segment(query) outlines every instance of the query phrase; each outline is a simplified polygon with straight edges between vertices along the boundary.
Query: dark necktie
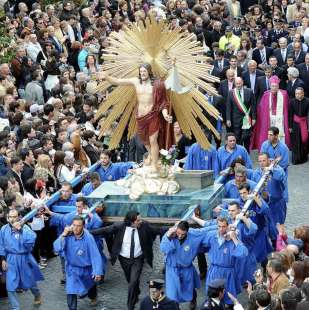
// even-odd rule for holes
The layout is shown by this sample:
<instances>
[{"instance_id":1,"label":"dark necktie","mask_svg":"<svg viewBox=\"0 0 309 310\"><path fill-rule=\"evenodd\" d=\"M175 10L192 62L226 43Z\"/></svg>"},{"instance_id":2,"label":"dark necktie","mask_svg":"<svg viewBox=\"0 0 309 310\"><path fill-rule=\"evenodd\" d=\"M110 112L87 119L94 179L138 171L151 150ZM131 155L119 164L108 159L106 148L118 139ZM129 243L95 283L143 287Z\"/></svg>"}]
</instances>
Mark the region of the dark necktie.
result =
<instances>
[{"instance_id":1,"label":"dark necktie","mask_svg":"<svg viewBox=\"0 0 309 310\"><path fill-rule=\"evenodd\" d=\"M130 258L133 259L134 257L135 242L134 237L135 233L135 229L132 229L131 235L131 239L130 252Z\"/></svg>"}]
</instances>

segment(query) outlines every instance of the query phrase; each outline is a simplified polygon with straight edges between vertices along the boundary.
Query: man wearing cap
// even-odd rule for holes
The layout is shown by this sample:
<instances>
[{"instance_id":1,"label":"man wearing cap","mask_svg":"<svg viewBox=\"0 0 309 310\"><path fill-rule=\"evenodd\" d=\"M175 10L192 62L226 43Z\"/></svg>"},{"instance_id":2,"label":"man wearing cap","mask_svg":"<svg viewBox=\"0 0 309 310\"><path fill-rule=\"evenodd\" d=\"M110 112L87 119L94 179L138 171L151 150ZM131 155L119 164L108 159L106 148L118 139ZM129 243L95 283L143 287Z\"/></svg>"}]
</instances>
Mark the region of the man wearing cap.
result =
<instances>
[{"instance_id":1,"label":"man wearing cap","mask_svg":"<svg viewBox=\"0 0 309 310\"><path fill-rule=\"evenodd\" d=\"M219 48L225 51L227 50L227 46L230 44L232 44L234 48L234 50L238 50L240 46L240 38L232 33L233 30L231 26L227 26L225 30L225 35L220 38L219 43Z\"/></svg>"},{"instance_id":2,"label":"man wearing cap","mask_svg":"<svg viewBox=\"0 0 309 310\"><path fill-rule=\"evenodd\" d=\"M223 279L216 279L212 281L211 281L208 286L207 297L205 301L201 307L201 310L222 310L224 309L224 305L223 300L225 288L225 280Z\"/></svg>"},{"instance_id":3,"label":"man wearing cap","mask_svg":"<svg viewBox=\"0 0 309 310\"><path fill-rule=\"evenodd\" d=\"M262 143L267 139L268 133L268 129L272 126L279 128L279 136L280 140L284 142L289 148L290 144L290 136L288 122L288 106L289 102L288 95L286 91L279 88L280 79L276 76L272 76L269 80L271 90L265 92L258 106L257 111L257 122L255 127L253 133L251 141L250 149L261 149Z\"/></svg>"},{"instance_id":4,"label":"man wearing cap","mask_svg":"<svg viewBox=\"0 0 309 310\"><path fill-rule=\"evenodd\" d=\"M162 310L179 310L178 306L175 301L172 300L165 296L163 289L164 287L164 280L158 279L154 279L156 280L151 280L147 283L149 283L149 296L146 296L142 301L140 305L140 310L151 310L155 309Z\"/></svg>"}]
</instances>

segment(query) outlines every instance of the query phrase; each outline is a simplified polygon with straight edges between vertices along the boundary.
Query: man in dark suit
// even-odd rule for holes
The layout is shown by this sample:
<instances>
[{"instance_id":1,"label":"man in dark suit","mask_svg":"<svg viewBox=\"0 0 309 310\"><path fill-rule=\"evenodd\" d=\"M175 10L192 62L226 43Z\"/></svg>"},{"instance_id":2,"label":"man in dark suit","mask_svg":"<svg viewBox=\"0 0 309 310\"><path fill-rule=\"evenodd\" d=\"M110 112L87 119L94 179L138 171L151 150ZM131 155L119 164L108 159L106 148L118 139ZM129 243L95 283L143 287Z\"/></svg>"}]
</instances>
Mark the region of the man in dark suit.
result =
<instances>
[{"instance_id":1,"label":"man in dark suit","mask_svg":"<svg viewBox=\"0 0 309 310\"><path fill-rule=\"evenodd\" d=\"M257 89L255 94L256 100L256 104L258 105L265 91L270 90L270 85L269 80L272 75L272 69L270 65L266 66L264 71L265 73L265 75L257 78Z\"/></svg>"},{"instance_id":2,"label":"man in dark suit","mask_svg":"<svg viewBox=\"0 0 309 310\"><path fill-rule=\"evenodd\" d=\"M309 97L309 52L307 52L305 58L305 62L298 65L297 66L297 67L299 71L299 76L302 81L303 79L303 81L305 85L305 96L308 97Z\"/></svg>"},{"instance_id":3,"label":"man in dark suit","mask_svg":"<svg viewBox=\"0 0 309 310\"><path fill-rule=\"evenodd\" d=\"M229 61L225 58L224 57L224 51L220 49L218 49L215 55L214 65L214 69L215 68L221 73L223 69L229 65Z\"/></svg>"},{"instance_id":4,"label":"man in dark suit","mask_svg":"<svg viewBox=\"0 0 309 310\"><path fill-rule=\"evenodd\" d=\"M256 120L256 109L255 98L253 93L251 89L245 88L243 86L243 79L238 77L235 80L235 89L229 91L226 110L226 126L232 130L235 134L238 144L243 145L249 152L250 139L252 128L255 124Z\"/></svg>"},{"instance_id":5,"label":"man in dark suit","mask_svg":"<svg viewBox=\"0 0 309 310\"><path fill-rule=\"evenodd\" d=\"M21 173L21 177L23 184L26 184L27 181L33 177L34 171L34 165L33 167L34 161L34 156L32 151L26 148L24 148L20 150L19 154L22 160L23 160L23 165L24 163L23 169Z\"/></svg>"},{"instance_id":6,"label":"man in dark suit","mask_svg":"<svg viewBox=\"0 0 309 310\"><path fill-rule=\"evenodd\" d=\"M24 164L21 158L16 156L17 157L13 157L10 162L11 165L11 169L8 171L7 176L11 182L11 184L14 180L19 183L20 192L23 196L24 194L24 184L21 177L21 173L23 169Z\"/></svg>"},{"instance_id":7,"label":"man in dark suit","mask_svg":"<svg viewBox=\"0 0 309 310\"><path fill-rule=\"evenodd\" d=\"M242 75L243 70L239 65L238 67L237 58L235 55L232 55L229 60L229 65L222 70L221 74L221 78L224 79L226 75L226 71L229 69L230 69L234 70L236 74L235 77L241 77Z\"/></svg>"},{"instance_id":8,"label":"man in dark suit","mask_svg":"<svg viewBox=\"0 0 309 310\"><path fill-rule=\"evenodd\" d=\"M139 281L144 263L144 259L152 268L153 258L153 243L157 235L163 235L167 229L152 226L147 222L142 220L138 212L134 211L129 211L126 215L122 223L115 223L109 226L90 231L93 235L114 236L111 252L111 264L114 265L118 257L121 266L125 274L126 279L128 283L128 293L127 304L128 310L133 310L138 300L138 295L140 294Z\"/></svg>"},{"instance_id":9,"label":"man in dark suit","mask_svg":"<svg viewBox=\"0 0 309 310\"><path fill-rule=\"evenodd\" d=\"M304 89L305 89L305 85L303 81L299 78L299 71L297 68L293 67L292 67L287 70L288 76L288 80L289 80L287 84L287 91L290 99L296 98L295 97L295 92L296 88L300 87Z\"/></svg>"},{"instance_id":10,"label":"man in dark suit","mask_svg":"<svg viewBox=\"0 0 309 310\"><path fill-rule=\"evenodd\" d=\"M283 67L279 67L277 58L273 55L271 55L269 59L269 65L271 66L272 70L272 75L277 75L280 80L280 85L279 85L281 89L285 89L286 88L286 84L284 80L284 71Z\"/></svg>"},{"instance_id":11,"label":"man in dark suit","mask_svg":"<svg viewBox=\"0 0 309 310\"><path fill-rule=\"evenodd\" d=\"M254 60L250 60L248 63L248 70L244 72L243 72L242 76L244 83L244 85L248 88L250 88L253 92L255 95L257 92L257 78L264 75L264 72L261 70L257 69L257 64Z\"/></svg>"},{"instance_id":12,"label":"man in dark suit","mask_svg":"<svg viewBox=\"0 0 309 310\"><path fill-rule=\"evenodd\" d=\"M224 98L220 95L214 95L216 96L208 95L207 98L208 102L212 105L219 111L221 115L225 114L226 107ZM217 150L219 148L221 144L221 140L219 139L206 127L205 130L205 132L209 141L212 141L212 137L214 138L216 145ZM205 111L206 116L214 127L215 128L217 129L217 120L206 112Z\"/></svg>"},{"instance_id":13,"label":"man in dark suit","mask_svg":"<svg viewBox=\"0 0 309 310\"><path fill-rule=\"evenodd\" d=\"M298 41L297 41L293 43L293 47L294 61L296 65L303 63L305 60L306 53L303 51L302 50L302 43Z\"/></svg>"},{"instance_id":14,"label":"man in dark suit","mask_svg":"<svg viewBox=\"0 0 309 310\"><path fill-rule=\"evenodd\" d=\"M256 44L256 49L253 50L252 56L252 60L255 60L258 65L258 66L260 69L264 69L267 64L268 64L269 58L272 54L272 49L269 47L265 47L263 39L257 39Z\"/></svg>"},{"instance_id":15,"label":"man in dark suit","mask_svg":"<svg viewBox=\"0 0 309 310\"><path fill-rule=\"evenodd\" d=\"M273 55L277 58L278 64L280 67L286 64L287 60L288 53L287 44L288 43L286 38L285 37L281 37L278 42L280 47L274 50Z\"/></svg>"},{"instance_id":16,"label":"man in dark suit","mask_svg":"<svg viewBox=\"0 0 309 310\"><path fill-rule=\"evenodd\" d=\"M220 82L220 84L218 90L219 94L226 100L228 97L229 91L233 89L235 86L234 82L235 80L235 75L234 70L229 69L226 73L226 79ZM222 110L222 115L224 123L226 123L226 108Z\"/></svg>"}]
</instances>

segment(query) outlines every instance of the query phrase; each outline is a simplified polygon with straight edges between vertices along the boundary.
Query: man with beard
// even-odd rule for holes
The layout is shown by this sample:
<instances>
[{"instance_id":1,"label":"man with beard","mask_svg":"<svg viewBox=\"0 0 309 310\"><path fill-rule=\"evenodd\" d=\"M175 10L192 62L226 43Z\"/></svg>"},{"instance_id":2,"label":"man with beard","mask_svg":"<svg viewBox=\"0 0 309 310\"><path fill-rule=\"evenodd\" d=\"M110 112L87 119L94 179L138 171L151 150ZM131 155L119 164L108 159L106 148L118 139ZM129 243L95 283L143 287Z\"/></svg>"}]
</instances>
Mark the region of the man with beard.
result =
<instances>
[{"instance_id":1,"label":"man with beard","mask_svg":"<svg viewBox=\"0 0 309 310\"><path fill-rule=\"evenodd\" d=\"M104 72L100 73L101 77L113 85L126 86L134 86L136 93L138 105L136 117L137 123L137 132L141 140L144 144L149 154L152 168L155 173L157 170L157 164L159 157L159 139L164 138L164 135L158 133L163 128L163 124L161 121L161 112L165 122L172 123L172 118L168 113L169 104L167 99L165 86L163 81L154 79L151 67L148 63L146 63L139 66L139 77L124 79L119 79L109 76Z\"/></svg>"}]
</instances>

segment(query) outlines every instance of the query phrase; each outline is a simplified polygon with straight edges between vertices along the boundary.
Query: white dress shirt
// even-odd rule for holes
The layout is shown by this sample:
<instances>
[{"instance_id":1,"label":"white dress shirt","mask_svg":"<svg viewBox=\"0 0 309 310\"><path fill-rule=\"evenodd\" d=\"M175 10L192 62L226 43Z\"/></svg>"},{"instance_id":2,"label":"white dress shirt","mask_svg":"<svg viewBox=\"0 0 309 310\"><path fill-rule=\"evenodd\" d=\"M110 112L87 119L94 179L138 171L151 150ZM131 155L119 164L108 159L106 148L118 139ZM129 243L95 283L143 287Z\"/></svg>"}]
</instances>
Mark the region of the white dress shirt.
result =
<instances>
[{"instance_id":1,"label":"white dress shirt","mask_svg":"<svg viewBox=\"0 0 309 310\"><path fill-rule=\"evenodd\" d=\"M130 258L131 238L133 228L134 229L135 229L134 238L134 258L136 258L142 255L143 253L141 248L139 236L138 231L138 229L127 226L124 235L122 245L120 253L121 256L126 258Z\"/></svg>"}]
</instances>

